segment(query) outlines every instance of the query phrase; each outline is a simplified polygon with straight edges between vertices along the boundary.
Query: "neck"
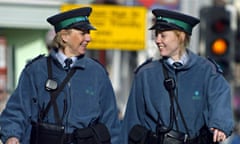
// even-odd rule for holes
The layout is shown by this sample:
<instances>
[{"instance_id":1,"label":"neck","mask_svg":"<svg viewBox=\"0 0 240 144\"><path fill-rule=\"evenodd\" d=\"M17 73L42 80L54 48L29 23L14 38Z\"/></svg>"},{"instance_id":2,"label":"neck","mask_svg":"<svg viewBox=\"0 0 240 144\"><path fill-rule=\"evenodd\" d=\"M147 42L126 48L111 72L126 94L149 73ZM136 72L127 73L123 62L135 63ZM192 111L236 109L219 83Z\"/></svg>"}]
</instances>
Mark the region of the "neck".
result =
<instances>
[{"instance_id":1,"label":"neck","mask_svg":"<svg viewBox=\"0 0 240 144\"><path fill-rule=\"evenodd\" d=\"M171 59L173 59L175 61L179 61L186 52L186 50L181 50L183 51L178 51L180 52L176 55L171 57Z\"/></svg>"}]
</instances>

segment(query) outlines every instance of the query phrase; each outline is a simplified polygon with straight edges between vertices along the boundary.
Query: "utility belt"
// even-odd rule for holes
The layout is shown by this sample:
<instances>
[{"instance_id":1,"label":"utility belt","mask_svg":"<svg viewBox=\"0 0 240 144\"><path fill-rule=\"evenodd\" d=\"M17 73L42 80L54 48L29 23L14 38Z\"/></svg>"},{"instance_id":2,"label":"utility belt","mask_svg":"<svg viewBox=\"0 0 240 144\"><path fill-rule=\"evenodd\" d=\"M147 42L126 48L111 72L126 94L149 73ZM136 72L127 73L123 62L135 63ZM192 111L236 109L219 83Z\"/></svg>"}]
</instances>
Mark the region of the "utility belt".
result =
<instances>
[{"instance_id":1,"label":"utility belt","mask_svg":"<svg viewBox=\"0 0 240 144\"><path fill-rule=\"evenodd\" d=\"M65 134L64 131L64 127L62 126L46 123L36 123L32 122L32 129L31 133L30 144L110 144L111 142L111 138L107 128L104 124L100 123L94 125L86 128L76 129L70 134Z\"/></svg>"},{"instance_id":2,"label":"utility belt","mask_svg":"<svg viewBox=\"0 0 240 144\"><path fill-rule=\"evenodd\" d=\"M158 134L140 125L135 125L131 130L129 134L128 143L129 144L213 144L213 134L205 127L203 127L200 131L200 135L194 138L188 138L186 134L175 130L171 130L167 132L163 133L158 133Z\"/></svg>"}]
</instances>

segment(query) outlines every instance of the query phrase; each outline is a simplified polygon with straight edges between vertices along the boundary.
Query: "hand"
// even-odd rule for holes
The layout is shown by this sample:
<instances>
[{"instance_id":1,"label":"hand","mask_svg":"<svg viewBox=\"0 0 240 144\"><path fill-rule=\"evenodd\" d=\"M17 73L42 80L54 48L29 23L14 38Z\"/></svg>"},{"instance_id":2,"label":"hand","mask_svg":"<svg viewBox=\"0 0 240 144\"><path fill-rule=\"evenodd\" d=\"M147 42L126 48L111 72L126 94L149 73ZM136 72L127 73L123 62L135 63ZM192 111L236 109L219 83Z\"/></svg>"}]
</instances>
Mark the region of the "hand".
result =
<instances>
[{"instance_id":1,"label":"hand","mask_svg":"<svg viewBox=\"0 0 240 144\"><path fill-rule=\"evenodd\" d=\"M7 144L20 144L19 140L17 139L19 138L13 137L12 137L8 139L6 143Z\"/></svg>"},{"instance_id":2,"label":"hand","mask_svg":"<svg viewBox=\"0 0 240 144\"><path fill-rule=\"evenodd\" d=\"M225 140L226 140L226 136L225 133L215 128L211 128L211 130L213 133L213 142L221 142Z\"/></svg>"}]
</instances>

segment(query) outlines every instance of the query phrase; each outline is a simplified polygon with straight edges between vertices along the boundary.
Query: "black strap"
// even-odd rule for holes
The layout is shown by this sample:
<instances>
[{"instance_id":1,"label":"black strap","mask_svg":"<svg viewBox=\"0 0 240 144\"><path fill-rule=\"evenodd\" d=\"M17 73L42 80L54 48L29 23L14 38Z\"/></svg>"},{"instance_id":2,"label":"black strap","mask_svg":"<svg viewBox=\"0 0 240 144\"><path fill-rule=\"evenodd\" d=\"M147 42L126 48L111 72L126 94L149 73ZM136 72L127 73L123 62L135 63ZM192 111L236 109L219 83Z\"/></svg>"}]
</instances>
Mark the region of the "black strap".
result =
<instances>
[{"instance_id":1,"label":"black strap","mask_svg":"<svg viewBox=\"0 0 240 144\"><path fill-rule=\"evenodd\" d=\"M48 56L47 58L47 62L48 74L48 78L51 79L53 78L52 73L51 59L51 56Z\"/></svg>"},{"instance_id":2,"label":"black strap","mask_svg":"<svg viewBox=\"0 0 240 144\"><path fill-rule=\"evenodd\" d=\"M72 68L61 84L57 90L53 91L50 92L51 96L50 100L47 105L45 109L42 112L40 116L40 118L42 121L48 112L49 112L51 105L53 105L54 111L55 120L57 124L61 124L62 122L62 120L60 118L58 109L56 101L56 99L58 95L64 87L65 85L70 79L75 72L77 70L74 68ZM52 76L52 73L51 58L49 55L47 59L48 71L48 76L51 80Z\"/></svg>"},{"instance_id":3,"label":"black strap","mask_svg":"<svg viewBox=\"0 0 240 144\"><path fill-rule=\"evenodd\" d=\"M172 100L173 101L175 100L178 109L182 120L184 125L184 127L186 131L188 136L190 136L189 133L186 122L184 118L183 114L181 110L181 108L178 101L175 96L174 89L176 88L176 84L174 80L174 79L169 77L168 72L166 68L163 63L163 61L159 61L162 63L163 71L165 79L164 82L165 86L169 93L170 97ZM167 84L166 80L167 81L169 81L173 82L171 86ZM172 101L171 104L173 104Z\"/></svg>"},{"instance_id":4,"label":"black strap","mask_svg":"<svg viewBox=\"0 0 240 144\"><path fill-rule=\"evenodd\" d=\"M45 117L49 110L51 105L50 106L50 101L52 105L54 110L54 114L55 122L60 125L61 123L60 115L58 110L58 106L57 105L56 100L52 100L53 95L53 91L50 91L51 98L47 106L47 107L43 112L42 117L43 115L42 119ZM51 58L49 55L47 58L48 74L48 79L52 79L51 80L53 79L52 73Z\"/></svg>"},{"instance_id":5,"label":"black strap","mask_svg":"<svg viewBox=\"0 0 240 144\"><path fill-rule=\"evenodd\" d=\"M159 128L158 127L156 131L157 133L158 136L158 132L163 133L169 132L173 127L174 117L174 100L172 96L174 95L173 91L170 89L174 89L175 85L173 84L175 84L174 79L170 78L169 77L167 71L164 70L163 72L165 77L164 82L164 84L166 88L170 94L170 122L168 126L169 127L163 128L162 129L161 124ZM158 117L158 122L161 119L160 114L159 112Z\"/></svg>"}]
</instances>

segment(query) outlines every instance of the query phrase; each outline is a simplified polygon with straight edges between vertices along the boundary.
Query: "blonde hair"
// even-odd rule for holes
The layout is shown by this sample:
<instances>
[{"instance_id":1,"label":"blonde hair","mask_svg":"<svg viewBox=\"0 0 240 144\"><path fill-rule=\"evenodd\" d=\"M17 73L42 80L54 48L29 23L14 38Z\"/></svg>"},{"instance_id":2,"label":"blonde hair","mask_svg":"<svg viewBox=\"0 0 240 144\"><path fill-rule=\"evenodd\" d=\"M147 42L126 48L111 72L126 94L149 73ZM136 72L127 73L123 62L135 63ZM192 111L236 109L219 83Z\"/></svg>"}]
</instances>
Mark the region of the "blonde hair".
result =
<instances>
[{"instance_id":1,"label":"blonde hair","mask_svg":"<svg viewBox=\"0 0 240 144\"><path fill-rule=\"evenodd\" d=\"M190 36L185 32L177 30L174 30L174 32L176 35L180 40L182 44L181 47L185 48L184 49L189 46L190 40ZM186 34L185 35L185 36L182 40L181 33L182 33Z\"/></svg>"},{"instance_id":2,"label":"blonde hair","mask_svg":"<svg viewBox=\"0 0 240 144\"><path fill-rule=\"evenodd\" d=\"M177 30L173 30L176 35L180 41L181 46L180 44L180 46L181 48L179 52L179 56L183 56L181 55L187 50L185 49L189 46L190 40L190 36L185 32ZM184 34L184 37L181 35Z\"/></svg>"},{"instance_id":3,"label":"blonde hair","mask_svg":"<svg viewBox=\"0 0 240 144\"><path fill-rule=\"evenodd\" d=\"M62 30L56 33L56 34L52 42L52 46L55 48L57 48L62 49L66 47L66 43L65 42L62 38L62 35L65 34L69 34L71 31L71 29L67 29L65 30L66 29Z\"/></svg>"}]
</instances>

